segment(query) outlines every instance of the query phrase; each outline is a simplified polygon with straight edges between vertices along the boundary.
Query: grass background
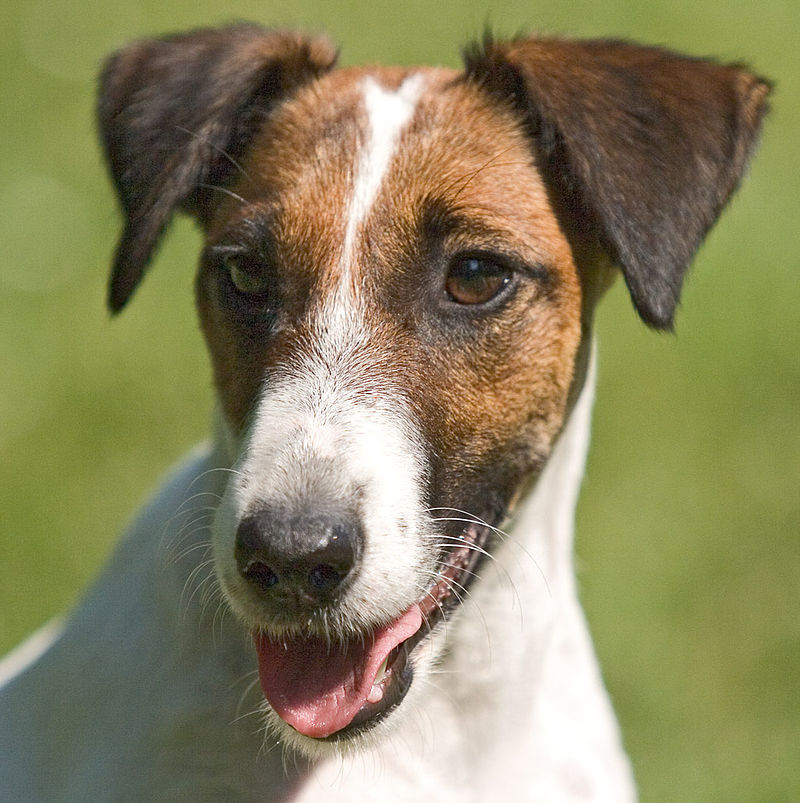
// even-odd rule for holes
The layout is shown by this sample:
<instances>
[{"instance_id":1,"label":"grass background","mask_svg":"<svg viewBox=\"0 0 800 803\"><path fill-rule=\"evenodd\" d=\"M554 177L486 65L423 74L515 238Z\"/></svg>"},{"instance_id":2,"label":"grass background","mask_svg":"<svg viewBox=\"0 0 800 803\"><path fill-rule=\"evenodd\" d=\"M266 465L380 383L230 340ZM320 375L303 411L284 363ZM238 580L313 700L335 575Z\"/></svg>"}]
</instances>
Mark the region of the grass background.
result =
<instances>
[{"instance_id":1,"label":"grass background","mask_svg":"<svg viewBox=\"0 0 800 803\"><path fill-rule=\"evenodd\" d=\"M800 8L795 0L652 0L485 2L299 2L119 0L100 5L68 0L4 0L0 8L0 635L0 653L42 622L71 605L101 565L129 516L165 468L207 431L211 399L209 370L195 322L189 289L199 238L187 221L178 221L132 308L112 323L103 309L106 264L120 223L99 156L93 125L94 77L102 56L132 37L241 18L327 30L342 47L342 62L458 63L458 47L489 23L499 31L538 30L568 34L622 36L731 60L743 59L777 82L773 108L751 175L698 256L687 287L675 337L649 333L636 319L620 281L599 314L600 380L593 449L578 518L578 559L582 591L608 684L620 716L644 801L800 801L800 313L798 167L800 160Z\"/></svg>"}]
</instances>

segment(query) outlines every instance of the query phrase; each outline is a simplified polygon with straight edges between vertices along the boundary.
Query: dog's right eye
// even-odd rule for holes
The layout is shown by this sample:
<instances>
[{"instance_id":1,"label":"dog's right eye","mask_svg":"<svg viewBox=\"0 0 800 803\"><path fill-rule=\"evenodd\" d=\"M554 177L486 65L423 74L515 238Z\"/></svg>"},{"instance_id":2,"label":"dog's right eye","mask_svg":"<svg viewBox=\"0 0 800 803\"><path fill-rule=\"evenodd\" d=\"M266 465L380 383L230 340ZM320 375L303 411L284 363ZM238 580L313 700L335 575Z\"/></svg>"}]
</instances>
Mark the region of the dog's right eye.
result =
<instances>
[{"instance_id":1,"label":"dog's right eye","mask_svg":"<svg viewBox=\"0 0 800 803\"><path fill-rule=\"evenodd\" d=\"M454 302L463 305L480 305L485 304L499 296L503 290L512 282L512 271L490 259L476 256L466 256L455 260L450 266L445 282L446 295Z\"/></svg>"},{"instance_id":2,"label":"dog's right eye","mask_svg":"<svg viewBox=\"0 0 800 803\"><path fill-rule=\"evenodd\" d=\"M255 298L268 294L270 281L268 275L256 265L251 264L239 257L228 255L222 261L222 266L227 273L235 289L243 295Z\"/></svg>"}]
</instances>

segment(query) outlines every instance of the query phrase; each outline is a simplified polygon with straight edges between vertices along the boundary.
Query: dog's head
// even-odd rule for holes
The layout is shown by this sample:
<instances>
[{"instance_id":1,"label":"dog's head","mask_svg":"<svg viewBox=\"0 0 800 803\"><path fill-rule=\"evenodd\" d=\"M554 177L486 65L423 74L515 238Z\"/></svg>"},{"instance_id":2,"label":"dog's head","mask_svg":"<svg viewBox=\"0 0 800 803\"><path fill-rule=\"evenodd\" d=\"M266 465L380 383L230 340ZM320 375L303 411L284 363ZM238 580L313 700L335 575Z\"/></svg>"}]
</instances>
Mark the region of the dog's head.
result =
<instances>
[{"instance_id":1,"label":"dog's head","mask_svg":"<svg viewBox=\"0 0 800 803\"><path fill-rule=\"evenodd\" d=\"M489 537L545 463L581 383L593 305L620 269L640 316L655 328L670 328L687 264L743 174L763 114L767 85L737 66L724 66L622 43L527 39L481 45L467 52L465 69L334 69L335 53L326 40L241 26L136 43L110 59L102 79L100 127L126 220L111 279L110 306L119 311L134 291L173 213L180 208L196 217L206 237L195 289L235 468L214 525L215 567L230 604L254 634L263 688L278 728L304 750L321 740L342 743L389 719L420 670L418 645L442 630L491 545Z\"/></svg>"}]
</instances>

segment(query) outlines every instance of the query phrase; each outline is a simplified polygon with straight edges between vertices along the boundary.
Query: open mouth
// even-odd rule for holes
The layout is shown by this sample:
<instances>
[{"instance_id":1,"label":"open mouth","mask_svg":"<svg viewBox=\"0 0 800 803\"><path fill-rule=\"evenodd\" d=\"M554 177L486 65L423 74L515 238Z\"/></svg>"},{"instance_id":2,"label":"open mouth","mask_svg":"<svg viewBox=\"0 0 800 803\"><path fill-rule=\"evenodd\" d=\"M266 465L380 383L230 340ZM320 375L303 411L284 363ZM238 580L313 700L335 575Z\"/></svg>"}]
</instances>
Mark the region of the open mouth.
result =
<instances>
[{"instance_id":1,"label":"open mouth","mask_svg":"<svg viewBox=\"0 0 800 803\"><path fill-rule=\"evenodd\" d=\"M298 732L311 738L335 741L353 736L375 725L400 703L410 687L413 677L409 656L443 618L459 605L483 555L489 527L471 523L457 536L444 539L453 542L442 554L436 580L419 602L411 606L395 620L361 637L342 643L319 636L309 636L275 639L262 632L252 634L258 655L260 683L265 697L277 714Z\"/></svg>"}]
</instances>

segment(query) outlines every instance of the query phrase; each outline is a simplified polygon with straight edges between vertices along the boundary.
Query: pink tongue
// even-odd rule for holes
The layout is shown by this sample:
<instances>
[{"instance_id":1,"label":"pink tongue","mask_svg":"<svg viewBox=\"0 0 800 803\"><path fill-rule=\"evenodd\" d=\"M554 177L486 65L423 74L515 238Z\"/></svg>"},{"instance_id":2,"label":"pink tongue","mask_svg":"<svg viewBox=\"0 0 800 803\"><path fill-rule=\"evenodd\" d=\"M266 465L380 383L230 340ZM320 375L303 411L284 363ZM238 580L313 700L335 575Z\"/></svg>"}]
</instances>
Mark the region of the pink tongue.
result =
<instances>
[{"instance_id":1,"label":"pink tongue","mask_svg":"<svg viewBox=\"0 0 800 803\"><path fill-rule=\"evenodd\" d=\"M365 704L381 664L395 647L418 631L422 623L422 615L418 606L414 605L395 621L377 631L370 637L343 645L329 642L321 638L296 638L285 643L272 641L262 634L252 634L258 655L260 681L265 697L279 716L299 732L313 738L326 737L346 727Z\"/></svg>"}]
</instances>

